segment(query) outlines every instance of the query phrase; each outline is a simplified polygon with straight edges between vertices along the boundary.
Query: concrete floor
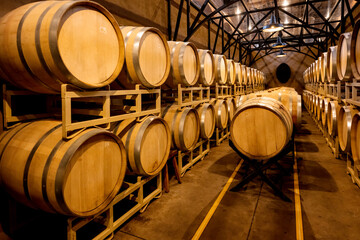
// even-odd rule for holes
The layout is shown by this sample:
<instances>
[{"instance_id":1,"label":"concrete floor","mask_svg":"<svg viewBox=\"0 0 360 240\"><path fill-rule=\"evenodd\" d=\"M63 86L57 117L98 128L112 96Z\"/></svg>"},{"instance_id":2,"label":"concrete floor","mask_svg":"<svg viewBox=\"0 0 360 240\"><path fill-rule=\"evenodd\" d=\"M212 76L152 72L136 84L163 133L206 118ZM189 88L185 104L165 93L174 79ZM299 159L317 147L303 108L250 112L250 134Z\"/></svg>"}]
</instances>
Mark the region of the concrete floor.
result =
<instances>
[{"instance_id":1,"label":"concrete floor","mask_svg":"<svg viewBox=\"0 0 360 240\"><path fill-rule=\"evenodd\" d=\"M301 202L305 239L359 239L360 233L360 189L352 183L350 178L345 171L346 162L334 158L323 137L308 113L303 110L303 124L302 129L296 136ZM183 184L178 184L175 180L171 181L170 193L164 193L161 198L152 202L144 213L138 214L129 221L115 234L114 239L130 240L143 239L149 240L168 239L191 239L240 160L236 153L229 147L227 141L217 147L212 148L210 154L202 161L197 164L182 178ZM281 185L283 191L292 201L291 203L283 201L279 198L273 195L273 190L258 178L251 182L243 189L238 192L228 191L221 202L203 233L201 239L296 239L296 228L293 192L293 176L283 176L280 180L277 169L267 171L273 181ZM246 165L243 165L232 184L234 187L246 170ZM282 163L288 170L292 167L289 159L284 159Z\"/></svg>"}]
</instances>

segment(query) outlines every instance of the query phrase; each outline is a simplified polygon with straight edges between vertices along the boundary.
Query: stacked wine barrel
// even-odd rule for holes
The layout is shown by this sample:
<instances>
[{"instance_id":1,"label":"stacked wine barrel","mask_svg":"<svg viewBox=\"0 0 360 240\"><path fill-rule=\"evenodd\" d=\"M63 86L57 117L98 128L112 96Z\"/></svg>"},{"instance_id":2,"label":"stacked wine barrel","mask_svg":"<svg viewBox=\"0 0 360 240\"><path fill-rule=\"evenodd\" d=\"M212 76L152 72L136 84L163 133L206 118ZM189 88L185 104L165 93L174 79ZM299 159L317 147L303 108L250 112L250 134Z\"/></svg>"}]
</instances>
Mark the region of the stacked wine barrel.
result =
<instances>
[{"instance_id":1,"label":"stacked wine barrel","mask_svg":"<svg viewBox=\"0 0 360 240\"><path fill-rule=\"evenodd\" d=\"M343 152L351 155L354 161L359 161L360 157L360 137L358 129L359 116L359 109L358 105L352 105L353 101L358 102L358 99L351 95L351 88L350 91L350 99L345 99L344 86L346 82L358 82L360 79L360 59L358 55L360 42L360 21L355 24L353 31L341 34L337 45L331 47L318 58L317 63L321 62L319 65L320 78L316 76L316 61L309 66L303 73L303 77L305 84L310 87L303 93L304 103L309 112L318 122L320 127L333 139L338 139L340 149ZM338 89L336 93L328 91L332 85ZM315 90L321 85L325 91L321 92Z\"/></svg>"},{"instance_id":2,"label":"stacked wine barrel","mask_svg":"<svg viewBox=\"0 0 360 240\"><path fill-rule=\"evenodd\" d=\"M113 90L154 89L175 90L181 87L249 86L264 84L265 76L263 72L246 66L206 49L198 49L192 42L167 41L163 33L158 29L151 27L120 26L109 11L95 1L43 1L27 4L12 11L0 19L0 77L16 89L25 89L36 94L60 94L62 85L66 84L80 91L104 91L104 87ZM96 214L104 210L117 194L126 175L154 176L160 172L166 163L170 150L191 151L200 139L211 139L215 128L226 129L234 118L241 97L230 96L224 99L211 99L207 102L180 108L173 102L164 102L161 112L157 115L129 118L112 124L109 131L95 126L87 128L69 140L62 138L62 122L55 119L39 119L35 121L22 123L2 133L0 137L0 186L17 200L31 207L58 214L86 217ZM152 98L144 100L150 106L156 103Z\"/></svg>"}]
</instances>

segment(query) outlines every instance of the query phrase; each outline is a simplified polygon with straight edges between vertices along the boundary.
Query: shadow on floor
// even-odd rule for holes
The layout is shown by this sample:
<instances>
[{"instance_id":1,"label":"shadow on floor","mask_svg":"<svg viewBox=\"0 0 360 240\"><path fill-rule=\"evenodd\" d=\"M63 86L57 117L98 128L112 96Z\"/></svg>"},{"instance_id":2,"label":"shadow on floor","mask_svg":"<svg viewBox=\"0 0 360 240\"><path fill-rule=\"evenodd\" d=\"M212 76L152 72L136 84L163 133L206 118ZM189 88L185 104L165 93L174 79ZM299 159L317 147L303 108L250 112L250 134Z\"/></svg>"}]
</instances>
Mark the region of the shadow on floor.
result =
<instances>
[{"instance_id":1,"label":"shadow on floor","mask_svg":"<svg viewBox=\"0 0 360 240\"><path fill-rule=\"evenodd\" d=\"M296 151L299 152L319 152L319 148L318 147L315 143L307 141L308 142L300 141L295 141L296 145Z\"/></svg>"}]
</instances>

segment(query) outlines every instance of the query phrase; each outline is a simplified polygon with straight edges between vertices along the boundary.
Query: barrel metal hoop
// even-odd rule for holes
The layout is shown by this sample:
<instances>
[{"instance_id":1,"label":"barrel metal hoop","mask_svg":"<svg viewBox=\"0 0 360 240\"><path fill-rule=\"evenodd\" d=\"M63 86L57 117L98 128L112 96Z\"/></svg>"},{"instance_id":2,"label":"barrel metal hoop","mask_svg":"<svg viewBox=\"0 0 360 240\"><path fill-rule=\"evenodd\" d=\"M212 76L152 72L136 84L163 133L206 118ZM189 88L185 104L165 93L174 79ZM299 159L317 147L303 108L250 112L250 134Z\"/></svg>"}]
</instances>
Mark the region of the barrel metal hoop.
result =
<instances>
[{"instance_id":1,"label":"barrel metal hoop","mask_svg":"<svg viewBox=\"0 0 360 240\"><path fill-rule=\"evenodd\" d=\"M28 176L31 163L33 159L35 153L43 142L49 135L62 126L62 124L59 124L47 131L36 143L33 147L26 161L24 170L23 179L23 187L26 198L30 201L31 201L31 198L29 193L28 182Z\"/></svg>"},{"instance_id":2,"label":"barrel metal hoop","mask_svg":"<svg viewBox=\"0 0 360 240\"><path fill-rule=\"evenodd\" d=\"M36 80L40 85L48 90L53 93L56 92L60 91L59 90L51 88L51 87L47 85L33 73L28 64L25 58L23 51L21 42L22 34L22 28L25 21L25 20L32 10L38 6L39 5L45 3L43 2L38 2L28 9L22 17L19 23L17 30L17 35L16 33L17 39L17 46L19 57L24 67L29 75Z\"/></svg>"},{"instance_id":3,"label":"barrel metal hoop","mask_svg":"<svg viewBox=\"0 0 360 240\"><path fill-rule=\"evenodd\" d=\"M134 147L134 156L135 164L139 173L142 175L144 175L149 176L150 174L144 170L141 164L141 145L143 137L144 134L149 125L155 120L158 118L154 116L151 116L145 120L141 125L139 130L135 138Z\"/></svg>"},{"instance_id":4,"label":"barrel metal hoop","mask_svg":"<svg viewBox=\"0 0 360 240\"><path fill-rule=\"evenodd\" d=\"M110 132L99 129L94 129L84 134L74 141L64 154L61 160L58 168L56 173L55 182L55 193L56 199L60 207L66 212L72 213L68 207L65 202L64 195L63 190L64 192L64 180L67 168L73 156L76 152L83 144L85 142L92 137L97 135L101 133L102 134L112 137L119 145L121 145L121 141L115 135Z\"/></svg>"}]
</instances>

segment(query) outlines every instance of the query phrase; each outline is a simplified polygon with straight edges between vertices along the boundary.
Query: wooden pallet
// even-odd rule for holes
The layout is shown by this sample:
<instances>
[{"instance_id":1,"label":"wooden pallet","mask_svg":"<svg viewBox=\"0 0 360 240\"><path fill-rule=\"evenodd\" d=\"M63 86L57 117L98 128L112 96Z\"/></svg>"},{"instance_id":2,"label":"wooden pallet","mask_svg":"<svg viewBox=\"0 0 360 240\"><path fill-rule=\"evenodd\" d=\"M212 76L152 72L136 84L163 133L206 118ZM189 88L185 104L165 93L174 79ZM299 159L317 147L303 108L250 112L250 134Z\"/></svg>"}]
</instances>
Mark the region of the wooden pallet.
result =
<instances>
[{"instance_id":1,"label":"wooden pallet","mask_svg":"<svg viewBox=\"0 0 360 240\"><path fill-rule=\"evenodd\" d=\"M114 199L105 211L92 217L84 218L69 218L67 222L67 240L77 240L77 231L86 226L91 222L95 222L102 225L106 228L101 231L92 239L97 240L112 238L115 230L118 228L136 213L144 211L150 202L152 200L161 196L162 192L162 176L161 172L153 177L143 178L139 176L133 181L126 181L123 183L129 187L120 192ZM117 211L120 211L119 206L121 207L121 201L127 198L134 202L135 206L124 213L122 212L118 213ZM147 195L144 194L144 186L150 183L152 179L156 180L156 188ZM114 215L119 215L121 216L115 219Z\"/></svg>"},{"instance_id":2,"label":"wooden pallet","mask_svg":"<svg viewBox=\"0 0 360 240\"><path fill-rule=\"evenodd\" d=\"M162 93L163 93L162 100L165 101L169 101L176 102L178 106L179 110L184 107L193 106L195 106L202 103L208 103L210 100L210 87L203 87L200 83L200 86L194 87L183 87L179 83L177 90L173 89L163 90Z\"/></svg>"},{"instance_id":3,"label":"wooden pallet","mask_svg":"<svg viewBox=\"0 0 360 240\"><path fill-rule=\"evenodd\" d=\"M178 152L178 156L177 161L179 171L179 175L184 176L185 172L189 169L196 163L200 160L203 160L205 156L209 153L210 149L210 140L206 140L200 138L197 144L196 144L192 150L185 152L179 150ZM185 157L189 157L186 160Z\"/></svg>"}]
</instances>

